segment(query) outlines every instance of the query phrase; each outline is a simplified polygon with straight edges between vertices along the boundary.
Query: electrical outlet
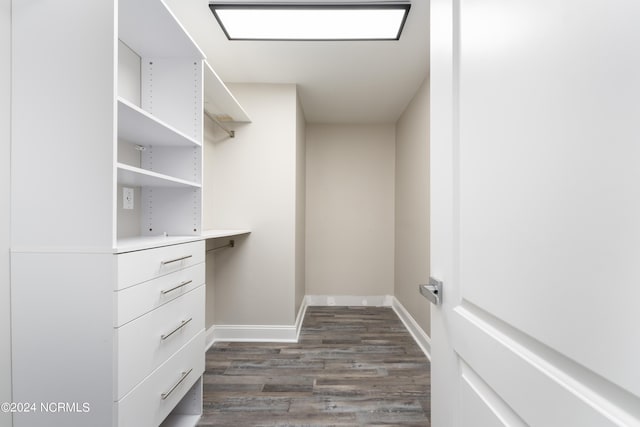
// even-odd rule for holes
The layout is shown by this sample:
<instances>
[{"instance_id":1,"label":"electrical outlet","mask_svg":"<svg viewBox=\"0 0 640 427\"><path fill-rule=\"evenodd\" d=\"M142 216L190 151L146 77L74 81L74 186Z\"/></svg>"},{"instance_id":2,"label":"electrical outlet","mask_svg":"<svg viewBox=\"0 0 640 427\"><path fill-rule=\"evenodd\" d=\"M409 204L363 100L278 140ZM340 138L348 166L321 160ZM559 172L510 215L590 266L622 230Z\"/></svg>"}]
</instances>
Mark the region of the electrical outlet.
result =
<instances>
[{"instance_id":1,"label":"electrical outlet","mask_svg":"<svg viewBox=\"0 0 640 427\"><path fill-rule=\"evenodd\" d=\"M131 210L134 209L134 190L133 188L123 187L123 209Z\"/></svg>"}]
</instances>

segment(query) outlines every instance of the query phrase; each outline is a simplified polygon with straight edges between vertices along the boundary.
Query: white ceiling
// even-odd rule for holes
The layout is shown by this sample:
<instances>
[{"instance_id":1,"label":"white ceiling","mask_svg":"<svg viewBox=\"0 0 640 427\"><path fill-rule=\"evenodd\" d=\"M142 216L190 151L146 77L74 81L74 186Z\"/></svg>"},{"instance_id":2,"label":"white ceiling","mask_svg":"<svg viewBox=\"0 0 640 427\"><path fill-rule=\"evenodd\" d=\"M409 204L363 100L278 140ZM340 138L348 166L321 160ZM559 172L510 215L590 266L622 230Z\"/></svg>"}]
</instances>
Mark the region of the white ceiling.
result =
<instances>
[{"instance_id":1,"label":"white ceiling","mask_svg":"<svg viewBox=\"0 0 640 427\"><path fill-rule=\"evenodd\" d=\"M164 0L206 54L209 62L224 82L294 83L298 85L301 103L308 123L395 123L427 75L429 51L429 0L411 0L411 8L400 41L355 41L351 42L299 41L228 41L208 7L209 0Z\"/></svg>"}]
</instances>

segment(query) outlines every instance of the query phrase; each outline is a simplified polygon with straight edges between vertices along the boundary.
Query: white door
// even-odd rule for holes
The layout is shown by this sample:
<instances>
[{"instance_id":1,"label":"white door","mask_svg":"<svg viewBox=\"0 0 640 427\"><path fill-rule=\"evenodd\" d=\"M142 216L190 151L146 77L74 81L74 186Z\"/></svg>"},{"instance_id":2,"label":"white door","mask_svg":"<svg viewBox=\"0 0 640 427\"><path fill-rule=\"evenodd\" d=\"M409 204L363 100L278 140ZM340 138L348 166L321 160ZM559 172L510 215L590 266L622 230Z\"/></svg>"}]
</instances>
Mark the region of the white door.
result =
<instances>
[{"instance_id":1,"label":"white door","mask_svg":"<svg viewBox=\"0 0 640 427\"><path fill-rule=\"evenodd\" d=\"M640 0L431 0L431 177L432 189L431 274L444 282L443 305L432 308L432 426L542 426L547 427L640 426Z\"/></svg>"}]
</instances>

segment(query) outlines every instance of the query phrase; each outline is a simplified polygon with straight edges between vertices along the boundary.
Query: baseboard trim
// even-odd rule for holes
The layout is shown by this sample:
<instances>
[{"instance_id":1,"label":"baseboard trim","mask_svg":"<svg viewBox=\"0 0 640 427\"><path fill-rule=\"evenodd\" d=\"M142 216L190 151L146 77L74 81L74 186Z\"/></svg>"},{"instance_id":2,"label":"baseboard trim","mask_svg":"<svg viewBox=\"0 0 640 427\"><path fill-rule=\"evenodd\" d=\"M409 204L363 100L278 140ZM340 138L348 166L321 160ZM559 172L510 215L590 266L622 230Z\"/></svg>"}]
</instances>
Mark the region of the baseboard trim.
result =
<instances>
[{"instance_id":1,"label":"baseboard trim","mask_svg":"<svg viewBox=\"0 0 640 427\"><path fill-rule=\"evenodd\" d=\"M293 343L297 342L296 327L293 325L215 325L213 336L214 342L282 342Z\"/></svg>"},{"instance_id":2,"label":"baseboard trim","mask_svg":"<svg viewBox=\"0 0 640 427\"><path fill-rule=\"evenodd\" d=\"M215 342L215 333L216 325L213 325L206 330L205 341L205 352L208 351Z\"/></svg>"},{"instance_id":3,"label":"baseboard trim","mask_svg":"<svg viewBox=\"0 0 640 427\"><path fill-rule=\"evenodd\" d=\"M216 342L273 342L294 343L298 341L307 307L312 306L368 306L391 307L398 316L426 357L431 361L431 345L430 338L395 296L388 295L366 296L342 295L307 295L303 300L298 312L294 325L213 325L206 330L206 352Z\"/></svg>"},{"instance_id":4,"label":"baseboard trim","mask_svg":"<svg viewBox=\"0 0 640 427\"><path fill-rule=\"evenodd\" d=\"M308 305L307 299L305 295L302 299L301 305L298 311L298 314L296 318L295 329L296 327L296 342L298 342L303 322L306 312Z\"/></svg>"},{"instance_id":5,"label":"baseboard trim","mask_svg":"<svg viewBox=\"0 0 640 427\"><path fill-rule=\"evenodd\" d=\"M391 307L393 297L389 295L361 296L350 295L306 295L306 301L308 306L373 306L380 307L382 306Z\"/></svg>"},{"instance_id":6,"label":"baseboard trim","mask_svg":"<svg viewBox=\"0 0 640 427\"><path fill-rule=\"evenodd\" d=\"M426 357L431 361L431 347L430 338L396 297L392 297L392 304L391 306L414 339L417 344L422 350Z\"/></svg>"},{"instance_id":7,"label":"baseboard trim","mask_svg":"<svg viewBox=\"0 0 640 427\"><path fill-rule=\"evenodd\" d=\"M430 350L431 350L430 338L395 296L389 295L365 296L343 295L307 295L306 300L308 306L368 306L391 307L398 316L413 338L416 343L421 349L427 358L431 360Z\"/></svg>"},{"instance_id":8,"label":"baseboard trim","mask_svg":"<svg viewBox=\"0 0 640 427\"><path fill-rule=\"evenodd\" d=\"M205 351L209 350L212 345L216 342L272 342L297 343L301 330L304 317L307 307L307 299L303 298L301 305L298 311L294 325L213 325L206 330L206 342Z\"/></svg>"}]
</instances>

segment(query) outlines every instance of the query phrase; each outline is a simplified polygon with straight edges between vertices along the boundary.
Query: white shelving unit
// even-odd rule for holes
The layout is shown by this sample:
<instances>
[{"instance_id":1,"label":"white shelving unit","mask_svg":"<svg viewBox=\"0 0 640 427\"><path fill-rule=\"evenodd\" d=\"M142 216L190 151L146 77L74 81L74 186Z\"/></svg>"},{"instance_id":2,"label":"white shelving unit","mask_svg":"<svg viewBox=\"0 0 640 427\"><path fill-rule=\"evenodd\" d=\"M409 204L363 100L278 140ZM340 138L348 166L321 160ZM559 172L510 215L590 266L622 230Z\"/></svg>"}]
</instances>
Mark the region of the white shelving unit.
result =
<instances>
[{"instance_id":1,"label":"white shelving unit","mask_svg":"<svg viewBox=\"0 0 640 427\"><path fill-rule=\"evenodd\" d=\"M120 1L118 34L120 47L128 50L133 59L119 62L119 79L129 79L126 85L119 81L119 86L136 87L135 100L140 99L140 106L125 93L119 94L117 112L118 154L115 166L118 183L116 201L120 198L123 187L134 187L134 192L140 199L133 212L117 211L117 248L124 237L128 239L162 235L168 233L197 237L201 232L202 199L203 71L204 55L173 15L160 0ZM178 202L182 207L176 208Z\"/></svg>"},{"instance_id":2,"label":"white shelving unit","mask_svg":"<svg viewBox=\"0 0 640 427\"><path fill-rule=\"evenodd\" d=\"M204 109L207 114L221 122L251 122L249 116L226 86L215 72L208 62L205 61L204 68Z\"/></svg>"},{"instance_id":3,"label":"white shelving unit","mask_svg":"<svg viewBox=\"0 0 640 427\"><path fill-rule=\"evenodd\" d=\"M131 91L117 94L117 154L114 166L117 183L115 206L124 186L132 187L140 199L131 213L117 208L117 234L116 247L119 277L125 276L129 265L144 267L155 276L171 265L182 266L184 262L203 258L203 246L187 238L201 236L202 199L203 75L204 54L161 0L121 0L119 4L118 26L118 46L130 57L124 62L119 55L118 73L119 87L133 88L133 99L127 99ZM194 261L194 267L190 264L162 287L180 288L179 283L191 283L198 286L135 320L133 325L123 324L114 328L118 341L118 376L119 392L115 404L120 424L132 423L156 426L169 416L164 425L194 425L201 411L203 356L200 346L204 329L204 305L200 298L193 299L194 292L204 293L204 276L193 269L200 262ZM125 307L136 306L141 298L151 298L145 304L149 307L158 297L145 289L156 280L165 281L162 277L150 282L137 271L131 277L139 277L133 287L121 284L116 293L117 304ZM137 350L130 348L135 341L119 338L140 335L140 340L148 333L152 335L147 352L156 362L151 372L133 381L132 358L141 363L138 354L144 354L144 348ZM166 329L171 321L180 333L178 341L171 341L156 349L152 330ZM171 390L173 402L168 402L155 396L159 387ZM179 316L167 323L165 314ZM136 247L135 251L123 251L121 246Z\"/></svg>"},{"instance_id":4,"label":"white shelving unit","mask_svg":"<svg viewBox=\"0 0 640 427\"><path fill-rule=\"evenodd\" d=\"M15 402L74 402L90 406L87 412L14 414L14 427L42 427L54 424L69 427L145 427L194 425L201 411L204 362L204 239L245 234L248 230L202 231L203 126L205 87L218 115L225 115L242 122L249 118L204 60L204 55L162 0L108 0L97 2L71 2L14 0L12 4L12 239L12 383ZM132 187L134 196L133 210L122 207L123 187ZM178 327L170 342L161 338ZM120 320L124 312L131 314L126 322ZM188 280L189 286L175 287Z\"/></svg>"},{"instance_id":5,"label":"white shelving unit","mask_svg":"<svg viewBox=\"0 0 640 427\"><path fill-rule=\"evenodd\" d=\"M183 133L158 119L144 110L124 99L120 97L118 99L118 138L142 146L147 146L151 145L173 147L197 147L202 145L201 142Z\"/></svg>"}]
</instances>

